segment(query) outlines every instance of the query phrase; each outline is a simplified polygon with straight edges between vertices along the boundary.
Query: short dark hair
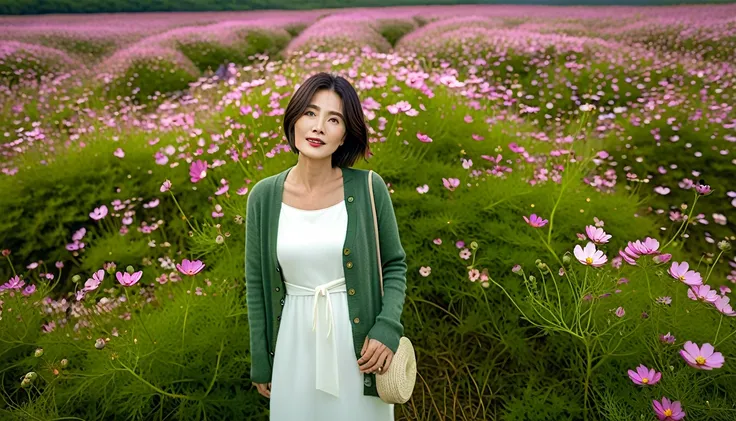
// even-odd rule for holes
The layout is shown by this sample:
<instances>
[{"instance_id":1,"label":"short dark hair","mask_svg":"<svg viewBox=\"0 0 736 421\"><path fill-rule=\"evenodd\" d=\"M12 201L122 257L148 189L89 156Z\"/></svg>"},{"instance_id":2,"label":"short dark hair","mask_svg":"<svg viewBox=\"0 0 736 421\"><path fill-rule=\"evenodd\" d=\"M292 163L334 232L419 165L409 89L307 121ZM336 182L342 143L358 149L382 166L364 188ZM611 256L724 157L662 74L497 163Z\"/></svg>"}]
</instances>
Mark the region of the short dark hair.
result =
<instances>
[{"instance_id":1,"label":"short dark hair","mask_svg":"<svg viewBox=\"0 0 736 421\"><path fill-rule=\"evenodd\" d=\"M295 141L295 123L303 115L310 103L315 93L322 90L330 90L336 93L342 101L346 131L344 143L332 154L332 167L352 167L360 157L366 158L370 149L368 139L368 130L359 97L353 86L344 77L324 72L320 72L308 78L298 89L290 100L285 111L283 123L284 133L293 152L299 154Z\"/></svg>"}]
</instances>

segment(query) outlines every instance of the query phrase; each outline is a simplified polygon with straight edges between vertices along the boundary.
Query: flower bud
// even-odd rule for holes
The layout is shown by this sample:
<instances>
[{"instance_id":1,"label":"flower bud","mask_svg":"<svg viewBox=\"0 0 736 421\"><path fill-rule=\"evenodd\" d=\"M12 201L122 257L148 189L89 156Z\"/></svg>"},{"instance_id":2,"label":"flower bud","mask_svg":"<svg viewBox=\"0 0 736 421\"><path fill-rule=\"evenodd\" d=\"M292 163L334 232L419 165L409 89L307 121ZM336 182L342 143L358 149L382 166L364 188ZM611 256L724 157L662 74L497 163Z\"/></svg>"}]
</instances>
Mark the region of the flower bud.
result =
<instances>
[{"instance_id":1,"label":"flower bud","mask_svg":"<svg viewBox=\"0 0 736 421\"><path fill-rule=\"evenodd\" d=\"M215 240L217 244L222 244L224 241L224 237L222 235L218 235Z\"/></svg>"},{"instance_id":2,"label":"flower bud","mask_svg":"<svg viewBox=\"0 0 736 421\"><path fill-rule=\"evenodd\" d=\"M7 249L3 249L2 252L2 256L5 257L9 256L11 254L11 250Z\"/></svg>"},{"instance_id":3,"label":"flower bud","mask_svg":"<svg viewBox=\"0 0 736 421\"><path fill-rule=\"evenodd\" d=\"M541 259L536 259L534 263L535 263L535 265L539 266L540 262L541 264Z\"/></svg>"},{"instance_id":4,"label":"flower bud","mask_svg":"<svg viewBox=\"0 0 736 421\"><path fill-rule=\"evenodd\" d=\"M44 350L41 348L37 348L34 353L34 356L38 358L39 358L44 355Z\"/></svg>"},{"instance_id":5,"label":"flower bud","mask_svg":"<svg viewBox=\"0 0 736 421\"><path fill-rule=\"evenodd\" d=\"M72 281L75 283L79 283L81 280L81 279L80 275L76 274L72 277Z\"/></svg>"},{"instance_id":6,"label":"flower bud","mask_svg":"<svg viewBox=\"0 0 736 421\"><path fill-rule=\"evenodd\" d=\"M129 274L133 274L135 271L134 267L130 265L129 264L126 268L126 272Z\"/></svg>"},{"instance_id":7,"label":"flower bud","mask_svg":"<svg viewBox=\"0 0 736 421\"><path fill-rule=\"evenodd\" d=\"M106 344L105 340L102 338L98 338L95 343L95 348L99 350L100 350L104 348Z\"/></svg>"},{"instance_id":8,"label":"flower bud","mask_svg":"<svg viewBox=\"0 0 736 421\"><path fill-rule=\"evenodd\" d=\"M726 252L724 251L729 251L731 248L731 244L727 240L723 240L719 242L717 244L719 250Z\"/></svg>"},{"instance_id":9,"label":"flower bud","mask_svg":"<svg viewBox=\"0 0 736 421\"><path fill-rule=\"evenodd\" d=\"M535 282L536 280L536 278L532 275L531 274L528 278L530 282Z\"/></svg>"},{"instance_id":10,"label":"flower bud","mask_svg":"<svg viewBox=\"0 0 736 421\"><path fill-rule=\"evenodd\" d=\"M68 359L63 359L60 361L60 365L62 368L66 368L68 365Z\"/></svg>"},{"instance_id":11,"label":"flower bud","mask_svg":"<svg viewBox=\"0 0 736 421\"><path fill-rule=\"evenodd\" d=\"M244 221L244 218L240 215L235 215L234 220L235 223L239 225L242 225Z\"/></svg>"},{"instance_id":12,"label":"flower bud","mask_svg":"<svg viewBox=\"0 0 736 421\"><path fill-rule=\"evenodd\" d=\"M470 247L473 251L474 250L478 249L478 245L479 246L477 242L473 241L472 241L470 245Z\"/></svg>"},{"instance_id":13,"label":"flower bud","mask_svg":"<svg viewBox=\"0 0 736 421\"><path fill-rule=\"evenodd\" d=\"M571 257L569 255L565 254L562 258L563 264L569 264L571 260Z\"/></svg>"},{"instance_id":14,"label":"flower bud","mask_svg":"<svg viewBox=\"0 0 736 421\"><path fill-rule=\"evenodd\" d=\"M36 372L32 372L32 371L26 374L24 378L30 380L30 381L34 381L38 376Z\"/></svg>"},{"instance_id":15,"label":"flower bud","mask_svg":"<svg viewBox=\"0 0 736 421\"><path fill-rule=\"evenodd\" d=\"M115 263L114 262L110 262L104 265L106 271L109 275L113 275L116 271L117 267Z\"/></svg>"},{"instance_id":16,"label":"flower bud","mask_svg":"<svg viewBox=\"0 0 736 421\"><path fill-rule=\"evenodd\" d=\"M518 264L517 264L513 266L512 271L512 272L516 274L520 274L521 270L521 266Z\"/></svg>"},{"instance_id":17,"label":"flower bud","mask_svg":"<svg viewBox=\"0 0 736 421\"><path fill-rule=\"evenodd\" d=\"M27 388L30 387L31 383L31 380L24 378L21 383L21 387L23 388Z\"/></svg>"}]
</instances>

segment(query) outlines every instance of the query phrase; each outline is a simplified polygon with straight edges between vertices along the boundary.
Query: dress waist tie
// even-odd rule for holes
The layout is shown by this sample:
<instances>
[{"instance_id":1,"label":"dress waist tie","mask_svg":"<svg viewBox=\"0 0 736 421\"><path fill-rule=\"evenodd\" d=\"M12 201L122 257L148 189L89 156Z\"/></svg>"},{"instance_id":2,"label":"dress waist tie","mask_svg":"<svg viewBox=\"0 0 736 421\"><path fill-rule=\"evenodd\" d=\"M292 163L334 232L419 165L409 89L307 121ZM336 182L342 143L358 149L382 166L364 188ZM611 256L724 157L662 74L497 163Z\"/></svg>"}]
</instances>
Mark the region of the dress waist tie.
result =
<instances>
[{"instance_id":1,"label":"dress waist tie","mask_svg":"<svg viewBox=\"0 0 736 421\"><path fill-rule=\"evenodd\" d=\"M333 308L330 298L330 292L346 291L346 285L345 278L343 277L320 285L315 288L310 288L295 284L285 282L287 295L297 295L304 296L313 295L313 331L316 331L316 388L339 398L339 383L337 353L337 345L335 341ZM319 317L320 310L326 314L324 318Z\"/></svg>"}]
</instances>

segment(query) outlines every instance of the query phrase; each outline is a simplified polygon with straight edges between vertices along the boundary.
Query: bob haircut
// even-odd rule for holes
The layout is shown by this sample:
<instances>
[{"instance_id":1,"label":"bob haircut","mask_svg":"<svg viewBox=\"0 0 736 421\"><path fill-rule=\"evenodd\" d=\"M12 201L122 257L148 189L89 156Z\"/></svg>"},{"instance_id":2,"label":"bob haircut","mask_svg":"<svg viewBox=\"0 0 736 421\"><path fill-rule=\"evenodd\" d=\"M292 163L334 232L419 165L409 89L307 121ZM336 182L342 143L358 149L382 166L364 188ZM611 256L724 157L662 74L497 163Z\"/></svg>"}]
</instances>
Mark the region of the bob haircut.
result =
<instances>
[{"instance_id":1,"label":"bob haircut","mask_svg":"<svg viewBox=\"0 0 736 421\"><path fill-rule=\"evenodd\" d=\"M323 72L319 72L307 79L299 88L291 99L285 111L283 123L284 132L292 151L298 155L300 151L296 148L295 139L295 125L297 121L305 112L315 93L322 90L330 90L336 93L342 101L346 130L344 143L333 153L331 161L332 167L352 167L360 157L366 158L369 152L368 131L359 97L353 86L343 77Z\"/></svg>"}]
</instances>

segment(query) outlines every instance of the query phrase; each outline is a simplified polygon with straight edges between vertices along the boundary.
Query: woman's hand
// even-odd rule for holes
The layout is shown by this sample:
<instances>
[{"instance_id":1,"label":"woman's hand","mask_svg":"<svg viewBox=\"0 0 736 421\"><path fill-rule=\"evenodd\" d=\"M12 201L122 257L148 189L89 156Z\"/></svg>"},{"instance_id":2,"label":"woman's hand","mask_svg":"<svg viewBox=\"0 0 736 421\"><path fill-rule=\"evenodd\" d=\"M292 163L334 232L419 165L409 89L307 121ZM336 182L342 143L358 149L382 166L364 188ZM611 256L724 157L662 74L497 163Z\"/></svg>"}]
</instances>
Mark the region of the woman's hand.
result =
<instances>
[{"instance_id":1,"label":"woman's hand","mask_svg":"<svg viewBox=\"0 0 736 421\"><path fill-rule=\"evenodd\" d=\"M361 353L361 357L358 362L361 373L372 373L385 374L389 369L394 353L383 344L377 340L366 337ZM379 366L381 369L380 373L378 370Z\"/></svg>"},{"instance_id":2,"label":"woman's hand","mask_svg":"<svg viewBox=\"0 0 736 421\"><path fill-rule=\"evenodd\" d=\"M251 384L255 385L259 393L265 397L270 399L270 394L271 384L270 382L268 383L264 383L260 384L256 383Z\"/></svg>"}]
</instances>

